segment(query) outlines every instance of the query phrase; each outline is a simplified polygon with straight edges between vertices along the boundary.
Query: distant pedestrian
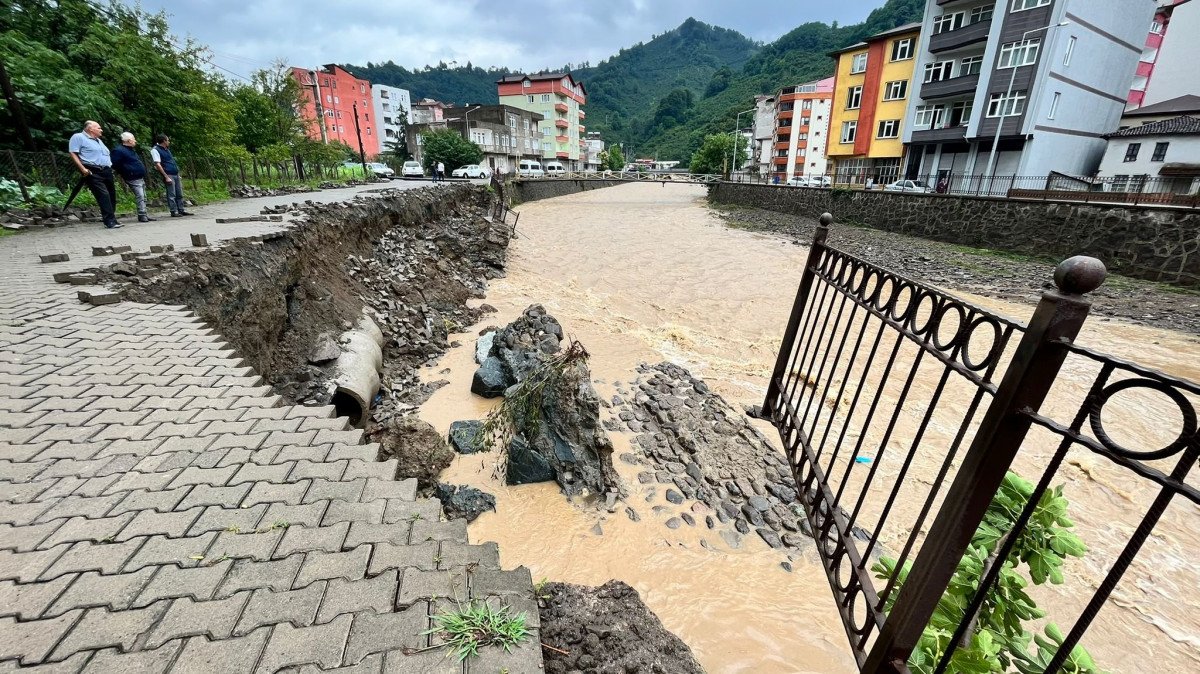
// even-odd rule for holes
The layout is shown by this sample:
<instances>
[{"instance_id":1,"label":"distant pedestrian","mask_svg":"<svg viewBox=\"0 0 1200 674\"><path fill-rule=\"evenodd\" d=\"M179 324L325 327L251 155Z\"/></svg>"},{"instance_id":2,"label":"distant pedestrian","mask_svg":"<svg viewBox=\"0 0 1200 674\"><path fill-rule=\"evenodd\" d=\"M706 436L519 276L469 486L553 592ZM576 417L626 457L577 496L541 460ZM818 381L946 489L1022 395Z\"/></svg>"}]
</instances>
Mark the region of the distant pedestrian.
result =
<instances>
[{"instance_id":1,"label":"distant pedestrian","mask_svg":"<svg viewBox=\"0 0 1200 674\"><path fill-rule=\"evenodd\" d=\"M177 217L193 215L185 210L181 179L178 165L169 149L170 145L170 138L164 134L158 134L155 139L155 145L150 152L156 168L165 181L167 205L172 217Z\"/></svg>"},{"instance_id":2,"label":"distant pedestrian","mask_svg":"<svg viewBox=\"0 0 1200 674\"><path fill-rule=\"evenodd\" d=\"M145 166L135 150L137 143L135 136L129 132L125 132L120 135L121 144L113 148L111 155L114 172L120 176L135 196L138 218L139 222L149 222L155 220L148 216L145 195L145 179L147 174Z\"/></svg>"},{"instance_id":3,"label":"distant pedestrian","mask_svg":"<svg viewBox=\"0 0 1200 674\"><path fill-rule=\"evenodd\" d=\"M110 151L101 140L103 129L99 123L90 120L85 122L83 130L73 135L69 141L69 151L72 159L101 210L103 224L107 228L113 229L123 227L115 218L116 196Z\"/></svg>"},{"instance_id":4,"label":"distant pedestrian","mask_svg":"<svg viewBox=\"0 0 1200 674\"><path fill-rule=\"evenodd\" d=\"M445 167L443 162L439 161L436 166L435 174L438 182L445 182Z\"/></svg>"}]
</instances>

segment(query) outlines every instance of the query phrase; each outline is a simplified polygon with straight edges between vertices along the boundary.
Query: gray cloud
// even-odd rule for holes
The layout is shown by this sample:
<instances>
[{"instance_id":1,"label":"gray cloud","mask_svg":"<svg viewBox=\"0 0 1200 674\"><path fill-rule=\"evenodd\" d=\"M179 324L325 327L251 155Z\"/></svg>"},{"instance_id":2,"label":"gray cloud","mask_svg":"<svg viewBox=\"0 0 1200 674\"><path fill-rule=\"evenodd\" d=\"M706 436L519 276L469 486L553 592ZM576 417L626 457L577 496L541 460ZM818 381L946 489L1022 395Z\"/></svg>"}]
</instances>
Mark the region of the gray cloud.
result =
<instances>
[{"instance_id":1,"label":"gray cloud","mask_svg":"<svg viewBox=\"0 0 1200 674\"><path fill-rule=\"evenodd\" d=\"M628 46L675 27L690 16L705 22L737 30L755 40L770 41L805 21L859 22L883 0L788 0L770 5L750 5L722 0L586 0L566 3L561 0L462 0L347 3L327 0L142 0L144 9L167 11L173 31L182 36L191 36L213 48L215 65L242 76L280 57L290 64L310 67L331 62L356 63L392 61L411 68L440 62L534 69L588 61L595 63Z\"/></svg>"}]
</instances>

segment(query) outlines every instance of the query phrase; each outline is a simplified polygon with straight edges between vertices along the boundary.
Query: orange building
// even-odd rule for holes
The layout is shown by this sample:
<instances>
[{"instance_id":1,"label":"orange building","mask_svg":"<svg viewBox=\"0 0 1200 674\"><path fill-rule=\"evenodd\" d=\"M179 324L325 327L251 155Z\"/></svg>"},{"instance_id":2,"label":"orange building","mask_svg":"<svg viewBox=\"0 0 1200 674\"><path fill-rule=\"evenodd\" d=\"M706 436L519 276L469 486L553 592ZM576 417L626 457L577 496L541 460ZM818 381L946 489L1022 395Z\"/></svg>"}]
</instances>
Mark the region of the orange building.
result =
<instances>
[{"instance_id":1,"label":"orange building","mask_svg":"<svg viewBox=\"0 0 1200 674\"><path fill-rule=\"evenodd\" d=\"M309 122L307 132L310 138L327 142L343 142L357 152L359 146L355 128L355 107L356 103L363 150L369 159L380 153L380 141L376 120L372 119L373 101L371 83L355 77L349 72L334 64L330 64L317 71L293 67L292 74L300 84L304 95L304 103L300 112L302 118Z\"/></svg>"},{"instance_id":2,"label":"orange building","mask_svg":"<svg viewBox=\"0 0 1200 674\"><path fill-rule=\"evenodd\" d=\"M827 163L824 154L829 128L834 77L824 79L782 89L777 95L772 163L772 174L782 182L793 177L826 175Z\"/></svg>"}]
</instances>

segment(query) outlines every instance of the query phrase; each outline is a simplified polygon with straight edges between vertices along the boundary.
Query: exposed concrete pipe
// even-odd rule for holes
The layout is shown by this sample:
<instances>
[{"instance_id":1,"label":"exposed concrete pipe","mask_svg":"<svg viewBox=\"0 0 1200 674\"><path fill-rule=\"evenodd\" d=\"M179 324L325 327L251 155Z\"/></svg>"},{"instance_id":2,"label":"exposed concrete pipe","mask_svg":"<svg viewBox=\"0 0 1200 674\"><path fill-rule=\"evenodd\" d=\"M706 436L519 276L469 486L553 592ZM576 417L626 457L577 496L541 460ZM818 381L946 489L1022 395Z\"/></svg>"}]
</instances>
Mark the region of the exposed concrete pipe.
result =
<instances>
[{"instance_id":1,"label":"exposed concrete pipe","mask_svg":"<svg viewBox=\"0 0 1200 674\"><path fill-rule=\"evenodd\" d=\"M383 362L382 349L385 337L377 326L368 316L363 316L355 328L340 335L339 342L342 352L335 364L335 389L332 402L339 416L347 416L354 425L362 425L380 386L380 374Z\"/></svg>"}]
</instances>

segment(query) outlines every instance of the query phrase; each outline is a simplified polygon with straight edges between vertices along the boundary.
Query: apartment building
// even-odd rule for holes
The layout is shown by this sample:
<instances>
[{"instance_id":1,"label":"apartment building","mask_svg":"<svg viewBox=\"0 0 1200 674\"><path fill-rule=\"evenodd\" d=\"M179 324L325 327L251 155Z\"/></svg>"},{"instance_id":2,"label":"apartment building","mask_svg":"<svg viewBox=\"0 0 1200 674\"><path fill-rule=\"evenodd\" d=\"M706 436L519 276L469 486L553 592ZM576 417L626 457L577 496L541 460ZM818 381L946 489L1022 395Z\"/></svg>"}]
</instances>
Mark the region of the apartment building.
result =
<instances>
[{"instance_id":1,"label":"apartment building","mask_svg":"<svg viewBox=\"0 0 1200 674\"><path fill-rule=\"evenodd\" d=\"M1075 176L1093 175L1106 148L1105 134L1118 127L1156 2L1149 0L927 0L916 62L917 77L910 96L904 140L908 146L907 177L925 177L942 189L967 189L984 177L1045 176L1055 172Z\"/></svg>"},{"instance_id":2,"label":"apartment building","mask_svg":"<svg viewBox=\"0 0 1200 674\"><path fill-rule=\"evenodd\" d=\"M773 160L776 119L776 95L757 95L755 99L755 107L753 129L752 157L748 169L761 175L768 175L772 173L771 169Z\"/></svg>"},{"instance_id":3,"label":"apartment building","mask_svg":"<svg viewBox=\"0 0 1200 674\"><path fill-rule=\"evenodd\" d=\"M599 132L586 132L585 140L586 150L585 170L594 171L601 169L600 158L605 149L605 144Z\"/></svg>"},{"instance_id":4,"label":"apartment building","mask_svg":"<svg viewBox=\"0 0 1200 674\"><path fill-rule=\"evenodd\" d=\"M381 146L378 119L375 115L371 82L357 78L336 64L329 64L318 70L312 70L296 67L291 68L292 76L300 83L304 98L300 112L301 118L309 122L306 131L310 138L327 142L342 142L356 151L360 148L357 134L361 133L362 148L368 158L378 154ZM359 131L355 130L356 113Z\"/></svg>"},{"instance_id":5,"label":"apartment building","mask_svg":"<svg viewBox=\"0 0 1200 674\"><path fill-rule=\"evenodd\" d=\"M1196 71L1200 58L1200 3L1194 0L1159 0L1159 6L1150 27L1150 35L1144 48L1134 81L1133 90L1141 89L1141 97L1138 105L1150 105L1173 99L1183 95L1200 94L1200 76ZM1130 104L1134 102L1131 90Z\"/></svg>"},{"instance_id":6,"label":"apartment building","mask_svg":"<svg viewBox=\"0 0 1200 674\"><path fill-rule=\"evenodd\" d=\"M434 124L442 122L444 118L444 112L448 106L444 103L431 98L422 98L411 106L410 115L412 124Z\"/></svg>"},{"instance_id":7,"label":"apartment building","mask_svg":"<svg viewBox=\"0 0 1200 674\"><path fill-rule=\"evenodd\" d=\"M831 77L779 90L775 98L775 114L772 127L770 170L772 177L779 183L796 176L821 176L827 173L827 160L825 150L829 132L835 78Z\"/></svg>"},{"instance_id":8,"label":"apartment building","mask_svg":"<svg viewBox=\"0 0 1200 674\"><path fill-rule=\"evenodd\" d=\"M497 93L500 104L507 105L537 113L544 117L539 126L543 138L541 152L542 160L558 160L568 170L581 170L585 169L586 149L586 132L584 106L586 102L586 90L582 82L576 81L570 73L544 73L536 75L514 75L505 77L497 81Z\"/></svg>"},{"instance_id":9,"label":"apartment building","mask_svg":"<svg viewBox=\"0 0 1200 674\"><path fill-rule=\"evenodd\" d=\"M921 33L921 23L904 25L872 36L865 41L832 53L837 62L826 153L828 162L827 171L835 183L865 185L891 182L899 178L905 149L902 139L906 109L913 78L915 58Z\"/></svg>"},{"instance_id":10,"label":"apartment building","mask_svg":"<svg viewBox=\"0 0 1200 674\"><path fill-rule=\"evenodd\" d=\"M477 144L484 151L484 159L481 163L502 174L515 172L521 159L531 159L540 160L542 149L541 114L508 105L470 105L458 107L447 107L444 111L444 120L446 127L457 131L465 138Z\"/></svg>"},{"instance_id":11,"label":"apartment building","mask_svg":"<svg viewBox=\"0 0 1200 674\"><path fill-rule=\"evenodd\" d=\"M410 92L404 89L377 84L372 84L371 89L373 96L375 118L380 136L381 149L386 149L389 142L399 141L403 136L403 127L412 123L411 112L411 99Z\"/></svg>"}]
</instances>

